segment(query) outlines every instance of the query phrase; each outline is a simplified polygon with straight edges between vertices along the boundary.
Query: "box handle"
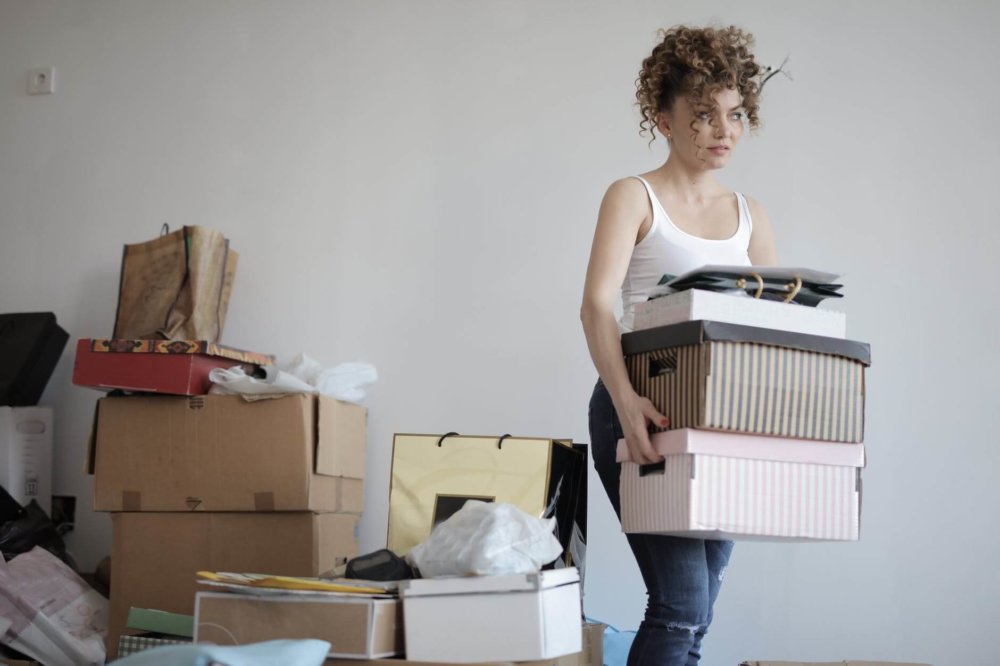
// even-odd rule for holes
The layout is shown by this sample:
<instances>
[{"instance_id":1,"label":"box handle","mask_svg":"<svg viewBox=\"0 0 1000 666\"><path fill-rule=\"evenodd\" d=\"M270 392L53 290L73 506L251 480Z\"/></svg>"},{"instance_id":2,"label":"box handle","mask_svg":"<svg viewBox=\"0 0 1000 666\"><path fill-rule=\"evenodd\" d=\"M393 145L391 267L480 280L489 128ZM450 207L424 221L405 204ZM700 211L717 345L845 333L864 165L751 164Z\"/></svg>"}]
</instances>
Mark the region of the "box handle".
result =
<instances>
[{"instance_id":1,"label":"box handle","mask_svg":"<svg viewBox=\"0 0 1000 666\"><path fill-rule=\"evenodd\" d=\"M674 374L677 370L677 349L665 349L659 351L657 356L650 358L648 369L648 374L649 378L661 377L665 375Z\"/></svg>"},{"instance_id":2,"label":"box handle","mask_svg":"<svg viewBox=\"0 0 1000 666\"><path fill-rule=\"evenodd\" d=\"M456 436L462 436L457 432L453 431L445 434L440 437L437 443L437 447L442 447L444 441L447 437ZM512 434L506 433L499 438L497 444L497 448L502 451L502 444L505 439L512 437Z\"/></svg>"},{"instance_id":3,"label":"box handle","mask_svg":"<svg viewBox=\"0 0 1000 666\"><path fill-rule=\"evenodd\" d=\"M657 463L646 464L639 466L639 476L642 477L653 475L661 475L665 474L665 460Z\"/></svg>"}]
</instances>

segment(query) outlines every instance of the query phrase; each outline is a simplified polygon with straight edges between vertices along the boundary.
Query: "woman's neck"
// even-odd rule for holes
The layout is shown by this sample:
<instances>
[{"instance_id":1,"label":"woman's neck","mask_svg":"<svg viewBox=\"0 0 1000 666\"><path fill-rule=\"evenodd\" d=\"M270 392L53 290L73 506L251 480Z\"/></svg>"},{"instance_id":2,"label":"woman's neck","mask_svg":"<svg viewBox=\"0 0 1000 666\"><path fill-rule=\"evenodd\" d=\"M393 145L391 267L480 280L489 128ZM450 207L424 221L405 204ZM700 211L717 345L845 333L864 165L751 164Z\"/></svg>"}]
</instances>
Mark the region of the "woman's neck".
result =
<instances>
[{"instance_id":1,"label":"woman's neck","mask_svg":"<svg viewBox=\"0 0 1000 666\"><path fill-rule=\"evenodd\" d=\"M725 192L723 187L717 181L711 171L701 168L692 168L671 154L664 165L654 171L660 181L666 190L684 202L697 203Z\"/></svg>"}]
</instances>

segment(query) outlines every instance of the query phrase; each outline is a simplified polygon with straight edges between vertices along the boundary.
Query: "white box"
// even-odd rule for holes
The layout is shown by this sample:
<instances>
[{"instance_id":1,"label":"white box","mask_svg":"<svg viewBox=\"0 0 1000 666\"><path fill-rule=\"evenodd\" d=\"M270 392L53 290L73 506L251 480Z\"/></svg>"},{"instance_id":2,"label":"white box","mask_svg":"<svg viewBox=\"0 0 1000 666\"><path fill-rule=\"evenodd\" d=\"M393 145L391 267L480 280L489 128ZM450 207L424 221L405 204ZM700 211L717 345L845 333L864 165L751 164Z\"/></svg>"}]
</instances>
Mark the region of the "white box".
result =
<instances>
[{"instance_id":1,"label":"white box","mask_svg":"<svg viewBox=\"0 0 1000 666\"><path fill-rule=\"evenodd\" d=\"M661 469L629 462L624 440L618 440L618 459L621 464L621 521L623 532L663 534L709 539L763 540L767 541L852 540L859 539L861 491L860 471L864 464L864 445L749 435L690 429L680 429L651 435L651 444L665 459Z\"/></svg>"},{"instance_id":2,"label":"white box","mask_svg":"<svg viewBox=\"0 0 1000 666\"><path fill-rule=\"evenodd\" d=\"M743 295L735 295L696 289L691 289L635 304L633 327L635 331L688 321L707 320L837 338L846 338L846 315L842 312L800 305L757 299Z\"/></svg>"},{"instance_id":3,"label":"white box","mask_svg":"<svg viewBox=\"0 0 1000 666\"><path fill-rule=\"evenodd\" d=\"M0 407L0 483L15 500L25 506L34 498L47 515L51 515L52 477L52 449L53 443L52 430L53 416L51 407Z\"/></svg>"},{"instance_id":4,"label":"white box","mask_svg":"<svg viewBox=\"0 0 1000 666\"><path fill-rule=\"evenodd\" d=\"M575 567L528 574L418 579L400 582L400 589L403 605L406 659L410 661L452 663L527 661L547 659L580 652L582 648L579 574Z\"/></svg>"}]
</instances>

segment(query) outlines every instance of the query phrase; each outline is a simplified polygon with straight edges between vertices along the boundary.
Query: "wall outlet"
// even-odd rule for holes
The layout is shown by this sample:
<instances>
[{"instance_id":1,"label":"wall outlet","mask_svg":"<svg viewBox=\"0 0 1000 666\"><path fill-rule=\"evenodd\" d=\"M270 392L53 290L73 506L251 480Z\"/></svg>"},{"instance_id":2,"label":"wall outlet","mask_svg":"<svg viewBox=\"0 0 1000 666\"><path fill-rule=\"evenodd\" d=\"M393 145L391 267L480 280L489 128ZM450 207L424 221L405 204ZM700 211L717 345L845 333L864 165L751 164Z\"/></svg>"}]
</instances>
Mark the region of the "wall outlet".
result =
<instances>
[{"instance_id":1,"label":"wall outlet","mask_svg":"<svg viewBox=\"0 0 1000 666\"><path fill-rule=\"evenodd\" d=\"M54 93L54 67L43 67L33 69L29 71L28 82L28 94L33 95Z\"/></svg>"}]
</instances>

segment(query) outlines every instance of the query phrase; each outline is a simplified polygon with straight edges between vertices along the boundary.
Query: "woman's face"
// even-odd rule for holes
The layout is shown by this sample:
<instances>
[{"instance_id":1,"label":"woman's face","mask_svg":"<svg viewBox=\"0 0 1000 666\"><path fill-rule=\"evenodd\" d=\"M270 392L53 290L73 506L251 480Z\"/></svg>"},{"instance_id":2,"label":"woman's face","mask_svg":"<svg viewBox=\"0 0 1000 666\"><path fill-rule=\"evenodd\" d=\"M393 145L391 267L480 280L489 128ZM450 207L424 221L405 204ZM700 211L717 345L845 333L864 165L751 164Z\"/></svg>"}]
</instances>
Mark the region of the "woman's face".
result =
<instances>
[{"instance_id":1,"label":"woman's face","mask_svg":"<svg viewBox=\"0 0 1000 666\"><path fill-rule=\"evenodd\" d=\"M670 141L671 153L696 167L707 169L720 169L728 163L733 150L744 132L745 118L739 93L734 89L724 89L711 96L707 95L694 107L686 97L677 98L670 112L660 114L658 128Z\"/></svg>"}]
</instances>

